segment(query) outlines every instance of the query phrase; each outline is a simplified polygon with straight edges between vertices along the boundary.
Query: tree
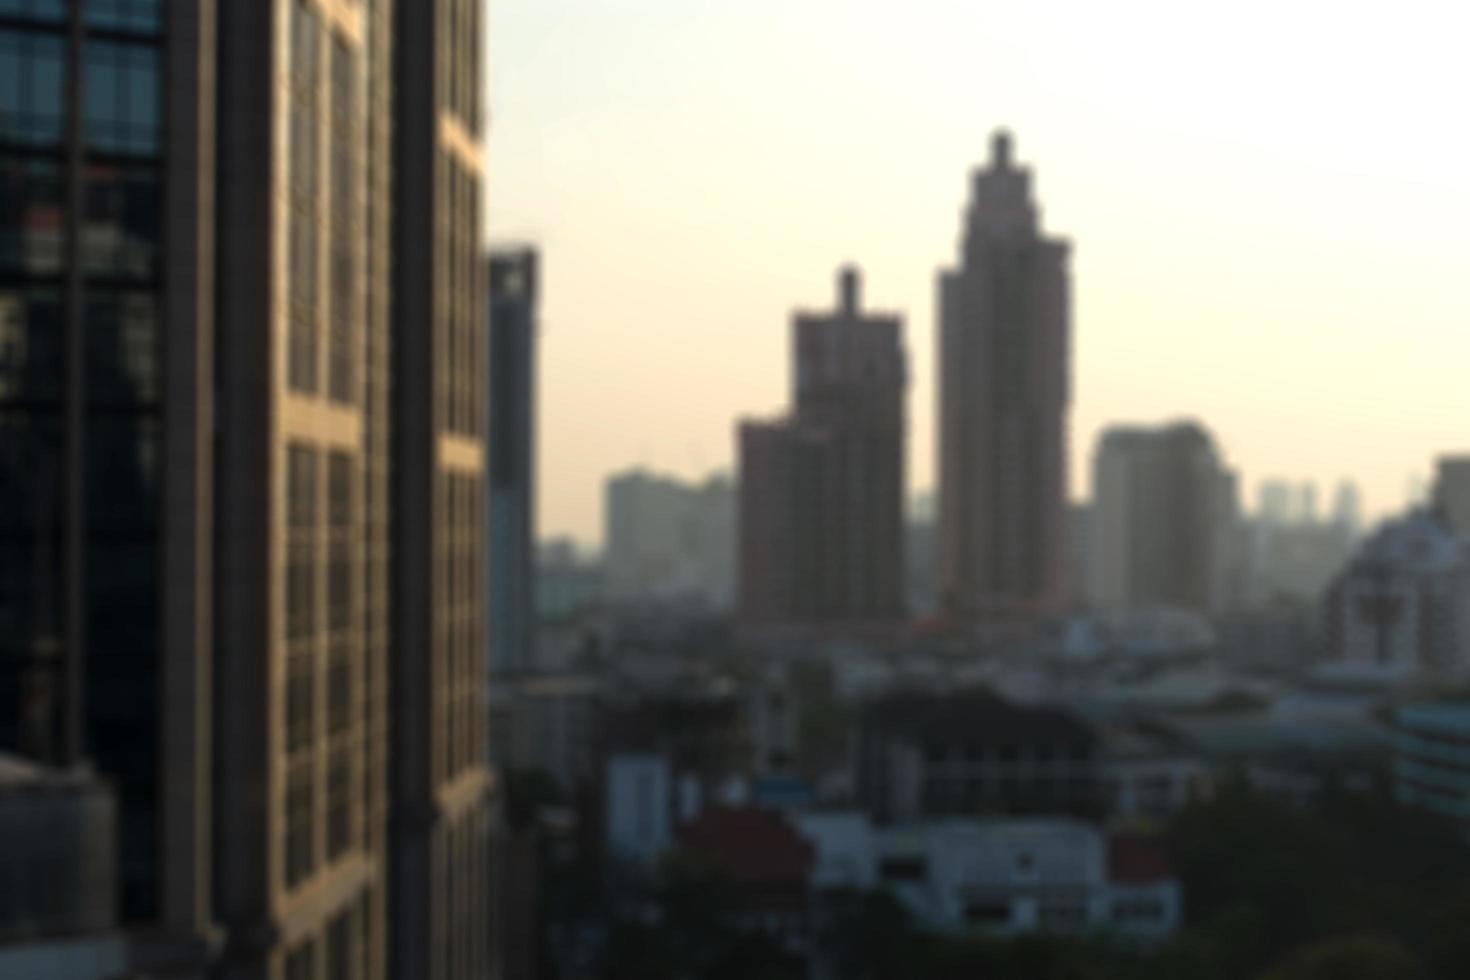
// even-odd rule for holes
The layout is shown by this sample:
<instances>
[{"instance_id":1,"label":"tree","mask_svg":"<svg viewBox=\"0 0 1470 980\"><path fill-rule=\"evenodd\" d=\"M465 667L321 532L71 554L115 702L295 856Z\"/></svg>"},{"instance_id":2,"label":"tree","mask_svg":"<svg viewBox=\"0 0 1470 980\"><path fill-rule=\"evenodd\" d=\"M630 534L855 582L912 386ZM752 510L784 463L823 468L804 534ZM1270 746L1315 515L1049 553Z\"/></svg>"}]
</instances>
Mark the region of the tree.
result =
<instances>
[{"instance_id":1,"label":"tree","mask_svg":"<svg viewBox=\"0 0 1470 980\"><path fill-rule=\"evenodd\" d=\"M1260 976L1259 980L1423 980L1425 972L1421 963L1395 940L1378 937L1357 937L1329 941L1310 946L1291 954L1277 967Z\"/></svg>"}]
</instances>

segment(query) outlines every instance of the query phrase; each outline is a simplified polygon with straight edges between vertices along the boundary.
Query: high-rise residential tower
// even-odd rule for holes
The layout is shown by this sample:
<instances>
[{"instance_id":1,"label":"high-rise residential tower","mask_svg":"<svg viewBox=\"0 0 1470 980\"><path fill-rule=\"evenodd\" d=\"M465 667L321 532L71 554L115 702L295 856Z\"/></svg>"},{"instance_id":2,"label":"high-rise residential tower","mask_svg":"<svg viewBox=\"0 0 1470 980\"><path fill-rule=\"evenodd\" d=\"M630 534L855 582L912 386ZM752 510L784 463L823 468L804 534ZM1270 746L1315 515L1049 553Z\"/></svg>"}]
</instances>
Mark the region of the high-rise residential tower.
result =
<instances>
[{"instance_id":1,"label":"high-rise residential tower","mask_svg":"<svg viewBox=\"0 0 1470 980\"><path fill-rule=\"evenodd\" d=\"M483 764L482 492L479 227L478 0L428 5L377 0L0 0L0 698L0 742L62 765L87 757L118 792L120 905L136 971L164 978L386 978L393 949L403 976L463 978L486 973L487 777ZM460 440L434 437L459 423L471 427Z\"/></svg>"},{"instance_id":2,"label":"high-rise residential tower","mask_svg":"<svg viewBox=\"0 0 1470 980\"><path fill-rule=\"evenodd\" d=\"M492 674L523 672L531 667L534 641L535 521L536 358L538 317L538 259L532 248L491 252L488 260L489 308L489 479L488 566L489 654Z\"/></svg>"},{"instance_id":3,"label":"high-rise residential tower","mask_svg":"<svg viewBox=\"0 0 1470 980\"><path fill-rule=\"evenodd\" d=\"M1055 609L1064 597L1071 308L1067 242L1042 234L1029 171L1014 164L1009 134L994 136L990 166L975 173L957 267L939 276L939 575L941 604L950 615L965 618L1022 615Z\"/></svg>"},{"instance_id":4,"label":"high-rise residential tower","mask_svg":"<svg viewBox=\"0 0 1470 980\"><path fill-rule=\"evenodd\" d=\"M906 361L900 317L862 311L858 270L848 267L840 273L838 307L831 313L796 313L793 324L792 415L775 423L744 422L740 429L740 600L743 617L756 622L874 622L901 619L905 613L904 510Z\"/></svg>"},{"instance_id":5,"label":"high-rise residential tower","mask_svg":"<svg viewBox=\"0 0 1470 980\"><path fill-rule=\"evenodd\" d=\"M1224 468L1212 436L1197 423L1183 422L1154 428L1113 426L1102 434L1094 454L1088 597L1093 604L1105 608L1169 606L1207 613L1224 608L1229 596L1238 519L1234 475Z\"/></svg>"}]
</instances>

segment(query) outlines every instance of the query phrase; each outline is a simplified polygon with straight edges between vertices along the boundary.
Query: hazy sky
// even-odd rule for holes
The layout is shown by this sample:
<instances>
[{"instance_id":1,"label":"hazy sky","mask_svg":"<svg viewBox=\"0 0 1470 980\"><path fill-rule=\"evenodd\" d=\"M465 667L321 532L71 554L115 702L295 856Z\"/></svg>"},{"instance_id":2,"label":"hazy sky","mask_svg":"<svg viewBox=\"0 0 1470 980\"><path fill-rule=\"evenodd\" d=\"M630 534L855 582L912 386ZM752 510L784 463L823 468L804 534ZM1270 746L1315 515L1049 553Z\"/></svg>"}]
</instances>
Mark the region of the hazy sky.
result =
<instances>
[{"instance_id":1,"label":"hazy sky","mask_svg":"<svg viewBox=\"0 0 1470 980\"><path fill-rule=\"evenodd\" d=\"M1073 494L1086 495L1093 438L1106 423L1195 415L1211 428L1250 490L1265 476L1320 480L1324 499L1343 475L1359 480L1372 513L1401 505L1411 474L1428 474L1436 452L1470 448L1470 67L1463 53L1470 17L1460 3L1155 2L987 3L971 0L490 0L490 236L536 241L546 256L541 385L541 533L601 539L601 481L609 471L638 463L691 476L732 464L735 418L778 411L786 401L788 319L792 308L829 306L839 263L862 264L869 304L905 313L912 374L909 472L915 488L934 484L934 301L936 269L953 262L970 169L984 160L993 128L1011 128L1020 160L1034 169L1046 228L1074 242Z\"/></svg>"}]
</instances>

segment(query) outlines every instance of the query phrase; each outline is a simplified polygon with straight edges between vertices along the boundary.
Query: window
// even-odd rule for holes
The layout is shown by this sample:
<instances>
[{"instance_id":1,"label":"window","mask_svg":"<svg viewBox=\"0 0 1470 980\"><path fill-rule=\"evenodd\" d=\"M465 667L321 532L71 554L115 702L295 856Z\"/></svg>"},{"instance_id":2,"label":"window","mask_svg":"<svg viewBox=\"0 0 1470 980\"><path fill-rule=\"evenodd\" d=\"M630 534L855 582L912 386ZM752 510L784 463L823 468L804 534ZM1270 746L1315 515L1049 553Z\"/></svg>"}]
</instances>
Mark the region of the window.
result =
<instances>
[{"instance_id":1,"label":"window","mask_svg":"<svg viewBox=\"0 0 1470 980\"><path fill-rule=\"evenodd\" d=\"M288 637L297 639L309 637L314 628L315 587L314 544L316 493L316 457L311 449L292 445L287 452L287 493L288 549L286 583L287 592L286 613Z\"/></svg>"},{"instance_id":2,"label":"window","mask_svg":"<svg viewBox=\"0 0 1470 980\"><path fill-rule=\"evenodd\" d=\"M286 725L286 741L288 750L293 752L310 747L313 739L314 676L312 657L308 654L291 654L287 660Z\"/></svg>"},{"instance_id":3,"label":"window","mask_svg":"<svg viewBox=\"0 0 1470 980\"><path fill-rule=\"evenodd\" d=\"M159 333L156 294L145 291L116 291L101 287L92 287L86 293L84 326L86 341L88 394L92 405L110 408L156 405L160 396Z\"/></svg>"},{"instance_id":4,"label":"window","mask_svg":"<svg viewBox=\"0 0 1470 980\"><path fill-rule=\"evenodd\" d=\"M293 764L288 774L286 797L285 877L289 887L299 883L312 871L314 863L313 832L313 804L314 788L312 764L309 756Z\"/></svg>"},{"instance_id":5,"label":"window","mask_svg":"<svg viewBox=\"0 0 1470 980\"><path fill-rule=\"evenodd\" d=\"M320 30L315 12L303 3L293 5L292 32L291 141L290 294L288 357L288 383L298 391L309 393L317 391L318 353L317 325L318 231L318 122L317 112Z\"/></svg>"},{"instance_id":6,"label":"window","mask_svg":"<svg viewBox=\"0 0 1470 980\"><path fill-rule=\"evenodd\" d=\"M0 160L0 271L33 275L55 275L61 270L66 213L60 167L52 161L10 158Z\"/></svg>"},{"instance_id":7,"label":"window","mask_svg":"<svg viewBox=\"0 0 1470 980\"><path fill-rule=\"evenodd\" d=\"M86 0L85 7L86 24L90 27L139 33L156 33L160 26L160 0Z\"/></svg>"},{"instance_id":8,"label":"window","mask_svg":"<svg viewBox=\"0 0 1470 980\"><path fill-rule=\"evenodd\" d=\"M0 404L13 403L55 402L59 397L60 386L62 325L60 293L52 289L10 289L0 286Z\"/></svg>"},{"instance_id":9,"label":"window","mask_svg":"<svg viewBox=\"0 0 1470 980\"><path fill-rule=\"evenodd\" d=\"M66 58L64 41L60 37L34 33L0 30L0 144L51 145L61 141L65 119Z\"/></svg>"},{"instance_id":10,"label":"window","mask_svg":"<svg viewBox=\"0 0 1470 980\"><path fill-rule=\"evenodd\" d=\"M60 22L64 20L67 12L67 0L0 0L0 16L16 16L42 22Z\"/></svg>"},{"instance_id":11,"label":"window","mask_svg":"<svg viewBox=\"0 0 1470 980\"><path fill-rule=\"evenodd\" d=\"M355 909L338 914L328 926L326 941L327 955L327 965L326 980L356 980L360 974L357 958L357 926Z\"/></svg>"},{"instance_id":12,"label":"window","mask_svg":"<svg viewBox=\"0 0 1470 980\"><path fill-rule=\"evenodd\" d=\"M81 244L83 268L89 277L136 280L150 280L156 278L160 236L159 218L161 206L157 171L153 166L92 163L86 169L84 195L84 225Z\"/></svg>"},{"instance_id":13,"label":"window","mask_svg":"<svg viewBox=\"0 0 1470 980\"><path fill-rule=\"evenodd\" d=\"M328 353L329 393L333 400L347 403L353 401L353 324L355 320L354 285L354 249L356 245L355 182L355 155L353 149L356 63L351 49L339 37L332 45L331 86L331 163L332 171L331 266L331 316Z\"/></svg>"},{"instance_id":14,"label":"window","mask_svg":"<svg viewBox=\"0 0 1470 980\"><path fill-rule=\"evenodd\" d=\"M337 734L347 729L352 720L352 670L350 654L345 643L339 641L333 645L328 671L328 727L331 734Z\"/></svg>"},{"instance_id":15,"label":"window","mask_svg":"<svg viewBox=\"0 0 1470 980\"><path fill-rule=\"evenodd\" d=\"M287 954L285 968L285 980L315 980L315 951L312 943L308 941L300 944Z\"/></svg>"},{"instance_id":16,"label":"window","mask_svg":"<svg viewBox=\"0 0 1470 980\"><path fill-rule=\"evenodd\" d=\"M135 44L93 39L86 44L83 121L86 143L92 150L106 153L153 155L159 151L160 95L158 49L153 44Z\"/></svg>"},{"instance_id":17,"label":"window","mask_svg":"<svg viewBox=\"0 0 1470 980\"><path fill-rule=\"evenodd\" d=\"M334 860L350 847L352 836L351 760L346 744L337 744L332 750L328 773L327 798L327 860Z\"/></svg>"}]
</instances>

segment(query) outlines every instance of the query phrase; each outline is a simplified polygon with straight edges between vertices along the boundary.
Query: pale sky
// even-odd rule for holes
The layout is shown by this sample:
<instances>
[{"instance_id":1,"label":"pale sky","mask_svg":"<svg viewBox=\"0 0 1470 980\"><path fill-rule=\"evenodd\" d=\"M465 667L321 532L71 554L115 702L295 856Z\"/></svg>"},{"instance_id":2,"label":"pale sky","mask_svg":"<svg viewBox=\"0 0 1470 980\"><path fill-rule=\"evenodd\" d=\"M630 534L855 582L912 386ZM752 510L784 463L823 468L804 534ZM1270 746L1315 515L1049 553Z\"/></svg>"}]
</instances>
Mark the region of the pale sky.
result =
<instances>
[{"instance_id":1,"label":"pale sky","mask_svg":"<svg viewBox=\"0 0 1470 980\"><path fill-rule=\"evenodd\" d=\"M603 477L634 463L693 477L733 463L733 423L744 414L774 414L786 404L788 323L793 308L830 306L838 264L861 264L868 304L903 313L912 371L909 468L915 489L934 484L934 299L936 270L953 262L972 167L984 161L993 128L1012 129L1020 162L1033 168L1046 229L1074 243L1072 495L1086 496L1094 436L1108 423L1196 416L1212 430L1249 492L1264 478L1317 479L1325 503L1340 477L1357 479L1371 514L1402 506L1411 476L1427 476L1436 453L1470 449L1470 20L1464 3L1147 2L988 3L966 0L490 0L490 238L534 241L545 266L540 386L540 532L600 541Z\"/></svg>"}]
</instances>

